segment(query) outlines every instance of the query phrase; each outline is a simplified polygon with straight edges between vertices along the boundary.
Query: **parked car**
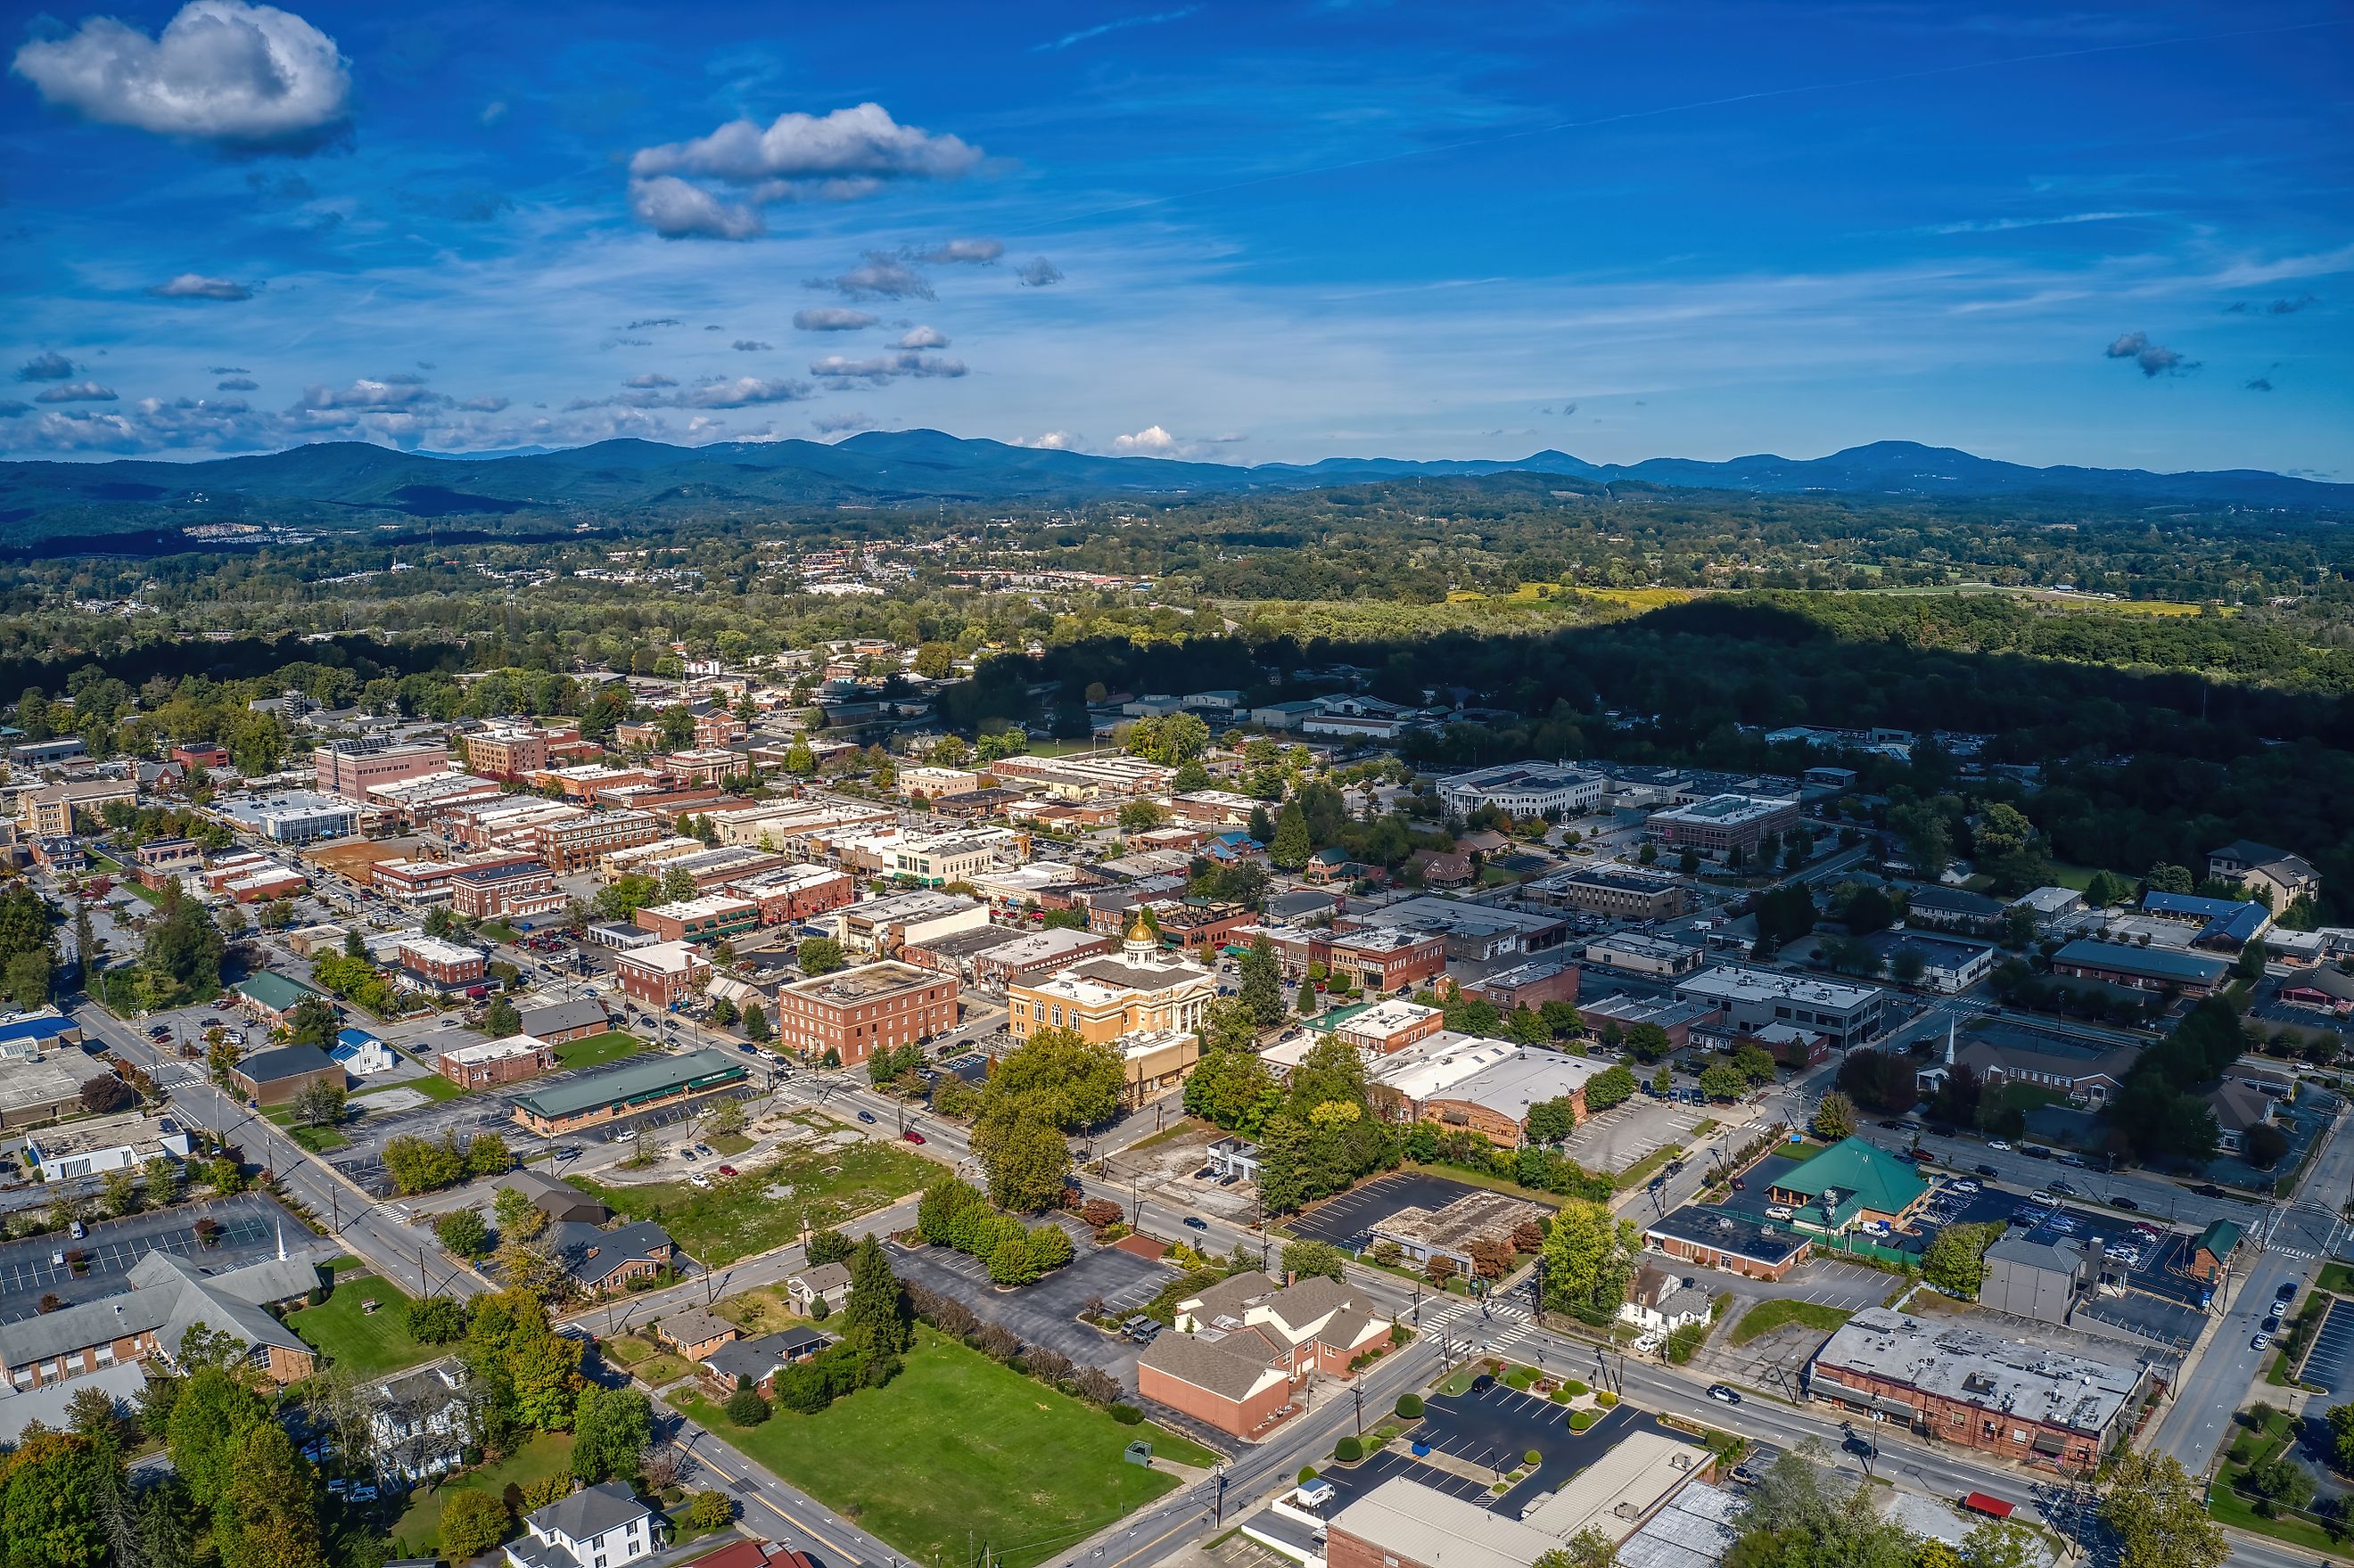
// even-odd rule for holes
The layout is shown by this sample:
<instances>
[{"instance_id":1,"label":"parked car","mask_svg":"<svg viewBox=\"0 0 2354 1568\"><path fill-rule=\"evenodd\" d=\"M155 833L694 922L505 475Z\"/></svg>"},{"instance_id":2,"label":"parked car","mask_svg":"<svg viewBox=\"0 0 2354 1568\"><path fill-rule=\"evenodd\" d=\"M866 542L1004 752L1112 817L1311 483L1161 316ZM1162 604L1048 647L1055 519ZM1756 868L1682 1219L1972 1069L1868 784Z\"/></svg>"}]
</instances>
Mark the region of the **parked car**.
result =
<instances>
[{"instance_id":1,"label":"parked car","mask_svg":"<svg viewBox=\"0 0 2354 1568\"><path fill-rule=\"evenodd\" d=\"M1185 1227L1205 1232L1209 1228L1206 1222L1199 1216L1189 1214L1183 1217L1182 1223Z\"/></svg>"},{"instance_id":2,"label":"parked car","mask_svg":"<svg viewBox=\"0 0 2354 1568\"><path fill-rule=\"evenodd\" d=\"M1726 1384L1720 1383L1710 1386L1708 1393L1710 1397L1723 1403L1733 1405L1740 1405L1743 1397L1738 1392Z\"/></svg>"}]
</instances>

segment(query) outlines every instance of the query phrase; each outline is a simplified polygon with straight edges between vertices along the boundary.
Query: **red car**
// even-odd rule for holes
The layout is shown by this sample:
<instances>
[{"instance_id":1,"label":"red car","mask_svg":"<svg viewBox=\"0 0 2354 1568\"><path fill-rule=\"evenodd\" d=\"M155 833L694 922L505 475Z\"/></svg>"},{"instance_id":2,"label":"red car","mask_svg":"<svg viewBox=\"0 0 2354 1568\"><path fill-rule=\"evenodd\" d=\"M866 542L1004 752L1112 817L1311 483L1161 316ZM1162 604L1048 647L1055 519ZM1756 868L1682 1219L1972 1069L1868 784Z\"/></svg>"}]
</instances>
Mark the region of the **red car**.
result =
<instances>
[{"instance_id":1,"label":"red car","mask_svg":"<svg viewBox=\"0 0 2354 1568\"><path fill-rule=\"evenodd\" d=\"M902 1133L905 1140L914 1144L920 1145L925 1144L927 1140L919 1131L910 1128Z\"/></svg>"}]
</instances>

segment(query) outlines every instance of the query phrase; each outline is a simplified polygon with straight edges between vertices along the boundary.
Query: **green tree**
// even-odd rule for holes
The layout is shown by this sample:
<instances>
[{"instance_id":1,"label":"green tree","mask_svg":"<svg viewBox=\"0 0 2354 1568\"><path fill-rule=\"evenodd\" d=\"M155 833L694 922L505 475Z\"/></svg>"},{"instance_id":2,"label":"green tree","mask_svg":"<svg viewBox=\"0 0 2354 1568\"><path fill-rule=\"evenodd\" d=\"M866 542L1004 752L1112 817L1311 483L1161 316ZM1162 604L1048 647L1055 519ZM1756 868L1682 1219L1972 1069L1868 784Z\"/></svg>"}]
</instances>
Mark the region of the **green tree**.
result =
<instances>
[{"instance_id":1,"label":"green tree","mask_svg":"<svg viewBox=\"0 0 2354 1568\"><path fill-rule=\"evenodd\" d=\"M2219 1568L2231 1553L2228 1540L2208 1513L2201 1484L2192 1479L2172 1456L2144 1453L2126 1448L2115 1458L2107 1473L2100 1507L2102 1517L2115 1533L2119 1544L2119 1568Z\"/></svg>"},{"instance_id":2,"label":"green tree","mask_svg":"<svg viewBox=\"0 0 2354 1568\"><path fill-rule=\"evenodd\" d=\"M492 1551L504 1539L513 1522L507 1509L500 1498L477 1488L463 1488L451 1491L441 1508L439 1528L440 1553L451 1562L465 1562Z\"/></svg>"},{"instance_id":3,"label":"green tree","mask_svg":"<svg viewBox=\"0 0 2354 1568\"><path fill-rule=\"evenodd\" d=\"M631 1385L609 1389L591 1384L579 1390L573 1417L574 1446L571 1459L572 1473L589 1486L615 1478L636 1480L640 1456L651 1436L652 1412L645 1393Z\"/></svg>"}]
</instances>

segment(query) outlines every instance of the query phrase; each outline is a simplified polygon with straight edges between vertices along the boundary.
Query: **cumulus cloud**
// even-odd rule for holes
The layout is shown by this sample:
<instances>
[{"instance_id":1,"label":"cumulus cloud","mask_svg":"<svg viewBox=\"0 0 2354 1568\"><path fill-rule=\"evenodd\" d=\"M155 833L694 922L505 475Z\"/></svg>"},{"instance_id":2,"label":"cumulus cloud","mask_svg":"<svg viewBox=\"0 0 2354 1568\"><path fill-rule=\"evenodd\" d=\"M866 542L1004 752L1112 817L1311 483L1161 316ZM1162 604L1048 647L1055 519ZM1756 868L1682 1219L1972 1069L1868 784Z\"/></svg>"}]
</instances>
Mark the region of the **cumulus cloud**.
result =
<instances>
[{"instance_id":1,"label":"cumulus cloud","mask_svg":"<svg viewBox=\"0 0 2354 1568\"><path fill-rule=\"evenodd\" d=\"M1037 258L1017 270L1016 277L1020 286L1033 288L1046 287L1062 281L1065 275L1050 261L1044 258Z\"/></svg>"},{"instance_id":2,"label":"cumulus cloud","mask_svg":"<svg viewBox=\"0 0 2354 1568\"><path fill-rule=\"evenodd\" d=\"M981 160L981 150L951 134L934 135L917 127L901 124L878 104L868 102L820 116L788 111L765 127L750 120L736 120L698 139L642 148L631 159L630 200L638 217L666 238L748 238L762 230L758 208L779 202L859 199L896 181L958 178ZM739 199L723 200L711 186L725 187Z\"/></svg>"},{"instance_id":3,"label":"cumulus cloud","mask_svg":"<svg viewBox=\"0 0 2354 1568\"><path fill-rule=\"evenodd\" d=\"M765 231L759 214L748 207L725 202L703 188L673 176L631 181L629 201L637 218L664 238L705 238L745 241Z\"/></svg>"},{"instance_id":4,"label":"cumulus cloud","mask_svg":"<svg viewBox=\"0 0 2354 1568\"><path fill-rule=\"evenodd\" d=\"M1118 436L1111 444L1113 451L1121 455L1172 456L1179 450L1179 441L1162 427L1156 424L1138 432Z\"/></svg>"},{"instance_id":5,"label":"cumulus cloud","mask_svg":"<svg viewBox=\"0 0 2354 1568\"><path fill-rule=\"evenodd\" d=\"M985 264L994 262L1003 255L1005 248L1002 242L993 238L971 238L950 239L928 250L911 253L913 259L935 264Z\"/></svg>"},{"instance_id":6,"label":"cumulus cloud","mask_svg":"<svg viewBox=\"0 0 2354 1568\"><path fill-rule=\"evenodd\" d=\"M700 408L733 408L794 401L807 397L811 389L806 383L787 379L769 379L744 376L703 384L681 393L674 400L678 407Z\"/></svg>"},{"instance_id":7,"label":"cumulus cloud","mask_svg":"<svg viewBox=\"0 0 2354 1568\"><path fill-rule=\"evenodd\" d=\"M939 378L961 377L969 372L962 360L904 352L855 360L835 355L811 363L810 374L837 381L862 380L878 384L896 377Z\"/></svg>"},{"instance_id":8,"label":"cumulus cloud","mask_svg":"<svg viewBox=\"0 0 2354 1568\"><path fill-rule=\"evenodd\" d=\"M820 435L847 434L876 428L875 421L867 415L858 412L843 413L819 417L812 421L813 428Z\"/></svg>"},{"instance_id":9,"label":"cumulus cloud","mask_svg":"<svg viewBox=\"0 0 2354 1568\"><path fill-rule=\"evenodd\" d=\"M832 289L854 298L919 298L928 300L935 297L928 282L898 257L881 250L867 250L859 265L831 279L806 279L804 286L816 289Z\"/></svg>"},{"instance_id":10,"label":"cumulus cloud","mask_svg":"<svg viewBox=\"0 0 2354 1568\"><path fill-rule=\"evenodd\" d=\"M1081 439L1076 433L1055 429L1034 438L1015 438L1011 444L1019 447L1041 450L1076 450L1082 444Z\"/></svg>"},{"instance_id":11,"label":"cumulus cloud","mask_svg":"<svg viewBox=\"0 0 2354 1568\"><path fill-rule=\"evenodd\" d=\"M80 401L115 401L119 395L111 388L93 381L84 380L52 387L37 395L37 402L51 404Z\"/></svg>"},{"instance_id":12,"label":"cumulus cloud","mask_svg":"<svg viewBox=\"0 0 2354 1568\"><path fill-rule=\"evenodd\" d=\"M208 276L191 272L177 275L164 283L151 286L145 291L152 296L168 299L187 299L233 302L249 300L254 291L250 287L227 279Z\"/></svg>"},{"instance_id":13,"label":"cumulus cloud","mask_svg":"<svg viewBox=\"0 0 2354 1568\"><path fill-rule=\"evenodd\" d=\"M334 140L346 127L353 106L349 68L334 41L301 16L274 6L235 0L189 0L155 37L110 16L92 16L69 35L29 42L17 51L12 68L52 104L92 121L212 143L230 150L310 153Z\"/></svg>"},{"instance_id":14,"label":"cumulus cloud","mask_svg":"<svg viewBox=\"0 0 2354 1568\"><path fill-rule=\"evenodd\" d=\"M949 345L951 339L929 324L914 326L896 341L895 346L903 350L917 350L944 348Z\"/></svg>"},{"instance_id":15,"label":"cumulus cloud","mask_svg":"<svg viewBox=\"0 0 2354 1568\"><path fill-rule=\"evenodd\" d=\"M2197 369L2197 362L2190 361L2179 352L2151 341L2145 332L2137 331L2118 336L2105 351L2106 358L2134 360L2147 378Z\"/></svg>"},{"instance_id":16,"label":"cumulus cloud","mask_svg":"<svg viewBox=\"0 0 2354 1568\"><path fill-rule=\"evenodd\" d=\"M879 318L870 313L847 307L824 306L801 309L792 316L792 323L798 330L816 332L833 332L860 330L876 324Z\"/></svg>"},{"instance_id":17,"label":"cumulus cloud","mask_svg":"<svg viewBox=\"0 0 2354 1568\"><path fill-rule=\"evenodd\" d=\"M678 383L673 378L659 373L643 373L626 378L623 386L637 389L652 389L675 387Z\"/></svg>"},{"instance_id":18,"label":"cumulus cloud","mask_svg":"<svg viewBox=\"0 0 2354 1568\"><path fill-rule=\"evenodd\" d=\"M248 376L228 376L217 383L217 389L223 391L250 391L258 389L260 384Z\"/></svg>"},{"instance_id":19,"label":"cumulus cloud","mask_svg":"<svg viewBox=\"0 0 2354 1568\"><path fill-rule=\"evenodd\" d=\"M75 366L66 355L54 351L46 351L37 355L18 368L15 379L26 382L64 380L75 374Z\"/></svg>"},{"instance_id":20,"label":"cumulus cloud","mask_svg":"<svg viewBox=\"0 0 2354 1568\"><path fill-rule=\"evenodd\" d=\"M764 352L771 350L773 345L762 341L747 338L740 338L733 341L732 347L737 352Z\"/></svg>"}]
</instances>

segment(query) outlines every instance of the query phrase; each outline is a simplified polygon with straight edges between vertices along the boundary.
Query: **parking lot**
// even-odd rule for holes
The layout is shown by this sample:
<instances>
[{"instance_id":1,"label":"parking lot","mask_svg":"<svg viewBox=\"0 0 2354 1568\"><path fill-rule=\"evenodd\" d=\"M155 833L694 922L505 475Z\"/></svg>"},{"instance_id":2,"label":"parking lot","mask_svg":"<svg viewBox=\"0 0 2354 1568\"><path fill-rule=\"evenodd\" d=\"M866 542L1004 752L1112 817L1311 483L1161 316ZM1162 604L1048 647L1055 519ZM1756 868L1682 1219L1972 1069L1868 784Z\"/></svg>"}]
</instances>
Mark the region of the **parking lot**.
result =
<instances>
[{"instance_id":1,"label":"parking lot","mask_svg":"<svg viewBox=\"0 0 2354 1568\"><path fill-rule=\"evenodd\" d=\"M68 1304L120 1293L126 1288L122 1277L148 1253L163 1250L183 1257L200 1258L204 1269L217 1272L275 1256L281 1225L291 1254L309 1247L313 1235L265 1193L250 1192L211 1202L196 1203L90 1224L84 1239L75 1242L61 1231L0 1245L0 1320L35 1316L42 1298L53 1294ZM194 1229L198 1220L210 1217L224 1226L216 1247L202 1246ZM88 1269L77 1276L69 1265L51 1262L55 1255L78 1248L86 1255Z\"/></svg>"},{"instance_id":2,"label":"parking lot","mask_svg":"<svg viewBox=\"0 0 2354 1568\"><path fill-rule=\"evenodd\" d=\"M1174 1277L1169 1266L1113 1247L1097 1248L1083 1232L1075 1238L1078 1251L1070 1264L1027 1286L1002 1291L990 1283L985 1262L945 1246L892 1247L894 1266L904 1279L960 1301L984 1321L1001 1324L1030 1345L1055 1350L1081 1366L1097 1366L1133 1388L1136 1346L1077 1319L1099 1297L1103 1309L1121 1318L1140 1310Z\"/></svg>"},{"instance_id":3,"label":"parking lot","mask_svg":"<svg viewBox=\"0 0 2354 1568\"><path fill-rule=\"evenodd\" d=\"M2302 1382L2324 1389L2334 1397L2354 1387L2354 1304L2341 1298L2333 1302L2320 1327L2304 1365Z\"/></svg>"},{"instance_id":4,"label":"parking lot","mask_svg":"<svg viewBox=\"0 0 2354 1568\"><path fill-rule=\"evenodd\" d=\"M1582 1123L1563 1147L1569 1157L1585 1168L1614 1173L1624 1171L1669 1143L1689 1148L1693 1128L1708 1116L1707 1107L1671 1104L1639 1095Z\"/></svg>"},{"instance_id":5,"label":"parking lot","mask_svg":"<svg viewBox=\"0 0 2354 1568\"><path fill-rule=\"evenodd\" d=\"M1419 1207L1435 1211L1461 1196L1483 1190L1443 1178L1419 1174L1395 1174L1384 1176L1307 1211L1291 1221L1290 1229L1300 1237L1323 1241L1352 1250L1368 1244L1372 1228L1404 1208Z\"/></svg>"}]
</instances>

